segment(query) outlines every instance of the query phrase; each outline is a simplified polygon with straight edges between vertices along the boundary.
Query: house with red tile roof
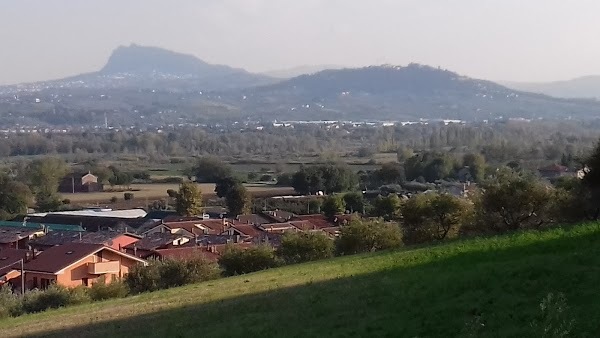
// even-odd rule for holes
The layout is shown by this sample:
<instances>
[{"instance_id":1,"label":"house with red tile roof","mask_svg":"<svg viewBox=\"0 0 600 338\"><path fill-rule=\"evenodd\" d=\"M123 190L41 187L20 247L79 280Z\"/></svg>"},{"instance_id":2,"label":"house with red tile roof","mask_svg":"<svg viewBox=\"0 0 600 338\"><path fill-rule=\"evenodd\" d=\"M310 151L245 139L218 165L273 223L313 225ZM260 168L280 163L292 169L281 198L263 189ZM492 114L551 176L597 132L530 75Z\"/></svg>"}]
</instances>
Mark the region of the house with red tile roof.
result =
<instances>
[{"instance_id":1,"label":"house with red tile roof","mask_svg":"<svg viewBox=\"0 0 600 338\"><path fill-rule=\"evenodd\" d=\"M21 286L20 277L21 273L20 272L21 260L25 263L31 260L34 256L32 251L25 249L2 248L0 251L0 286L9 282L14 289L20 290Z\"/></svg>"},{"instance_id":2,"label":"house with red tile roof","mask_svg":"<svg viewBox=\"0 0 600 338\"><path fill-rule=\"evenodd\" d=\"M73 287L81 285L89 286L101 280L107 283L120 279L134 266L138 264L147 264L145 260L100 244L76 243L68 243L52 247L42 252L29 262L25 264L25 283L27 288L46 288L52 283L68 287Z\"/></svg>"}]
</instances>

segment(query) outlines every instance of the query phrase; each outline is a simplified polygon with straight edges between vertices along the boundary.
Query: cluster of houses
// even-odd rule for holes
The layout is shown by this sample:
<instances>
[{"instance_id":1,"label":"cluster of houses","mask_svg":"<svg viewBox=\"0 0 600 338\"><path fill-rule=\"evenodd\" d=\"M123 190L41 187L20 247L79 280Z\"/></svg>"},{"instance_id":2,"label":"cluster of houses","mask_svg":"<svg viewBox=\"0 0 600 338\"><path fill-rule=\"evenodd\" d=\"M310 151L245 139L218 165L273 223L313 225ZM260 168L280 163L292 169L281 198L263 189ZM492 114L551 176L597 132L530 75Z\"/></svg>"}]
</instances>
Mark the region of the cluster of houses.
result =
<instances>
[{"instance_id":1,"label":"cluster of houses","mask_svg":"<svg viewBox=\"0 0 600 338\"><path fill-rule=\"evenodd\" d=\"M339 235L340 226L349 222L351 215L343 215L330 219L322 215L297 215L282 211L272 211L240 216L234 219L222 218L212 218L207 214L200 217L183 217L167 212L152 212L148 214L142 209L121 210L92 209L79 211L31 214L19 221L0 221L0 285L8 283L17 291L46 287L52 283L68 287L89 286L100 281L108 283L123 277L136 264L146 264L149 259L163 259L183 260L200 255L215 262L228 244L245 248L266 243L276 248L280 244L281 236L286 232L322 232L332 238Z\"/></svg>"}]
</instances>

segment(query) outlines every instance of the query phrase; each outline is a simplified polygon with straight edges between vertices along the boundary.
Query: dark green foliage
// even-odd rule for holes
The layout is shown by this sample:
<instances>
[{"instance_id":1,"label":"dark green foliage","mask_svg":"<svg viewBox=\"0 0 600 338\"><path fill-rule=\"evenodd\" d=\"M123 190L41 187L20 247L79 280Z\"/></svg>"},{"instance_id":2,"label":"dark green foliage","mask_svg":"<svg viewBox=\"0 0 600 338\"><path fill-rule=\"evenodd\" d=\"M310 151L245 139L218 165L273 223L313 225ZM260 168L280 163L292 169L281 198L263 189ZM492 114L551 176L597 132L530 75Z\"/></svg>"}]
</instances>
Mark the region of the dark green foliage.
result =
<instances>
[{"instance_id":1,"label":"dark green foliage","mask_svg":"<svg viewBox=\"0 0 600 338\"><path fill-rule=\"evenodd\" d=\"M363 252L369 252L400 247L402 244L402 235L399 226L393 223L380 221L381 220L371 221L352 220L350 224L342 227L340 237L337 238L335 244L337 253L341 255L346 255L355 254Z\"/></svg>"},{"instance_id":2,"label":"dark green foliage","mask_svg":"<svg viewBox=\"0 0 600 338\"><path fill-rule=\"evenodd\" d=\"M89 296L92 301L98 301L115 298L123 298L127 296L129 292L127 285L122 281L113 281L107 285L104 281L95 282L89 289Z\"/></svg>"},{"instance_id":3,"label":"dark green foliage","mask_svg":"<svg viewBox=\"0 0 600 338\"><path fill-rule=\"evenodd\" d=\"M327 164L323 165L303 167L292 176L292 186L299 194L315 194L321 191L327 194L351 190L357 186L358 178L354 172L346 165Z\"/></svg>"},{"instance_id":4,"label":"dark green foliage","mask_svg":"<svg viewBox=\"0 0 600 338\"><path fill-rule=\"evenodd\" d=\"M406 160L404 166L406 174L406 179L411 180L417 180L420 176L424 178L426 182L434 182L437 180L444 179L450 177L453 172L456 161L448 155L434 152L425 152L423 153L417 154Z\"/></svg>"},{"instance_id":5,"label":"dark green foliage","mask_svg":"<svg viewBox=\"0 0 600 338\"><path fill-rule=\"evenodd\" d=\"M311 232L306 233L298 232L284 233L281 244L276 253L286 264L292 264L328 258L332 257L334 249L333 241L323 233Z\"/></svg>"},{"instance_id":6,"label":"dark green foliage","mask_svg":"<svg viewBox=\"0 0 600 338\"><path fill-rule=\"evenodd\" d=\"M383 164L380 169L376 170L374 173L375 178L379 185L396 184L401 184L405 182L406 178L405 173L404 166L399 163L395 162L389 162Z\"/></svg>"},{"instance_id":7,"label":"dark green foliage","mask_svg":"<svg viewBox=\"0 0 600 338\"><path fill-rule=\"evenodd\" d=\"M516 230L521 228L538 227L548 221L548 210L551 204L551 189L531 175L515 172L506 168L497 172L496 175L481 184L482 192L475 199L475 206L477 221L480 226L484 228L493 229L497 231Z\"/></svg>"},{"instance_id":8,"label":"dark green foliage","mask_svg":"<svg viewBox=\"0 0 600 338\"><path fill-rule=\"evenodd\" d=\"M124 193L124 199L125 201L132 200L134 197L134 193L129 192L125 192L127 193Z\"/></svg>"},{"instance_id":9,"label":"dark green foliage","mask_svg":"<svg viewBox=\"0 0 600 338\"><path fill-rule=\"evenodd\" d=\"M225 197L226 204L230 215L235 216L250 213L252 203L251 198L247 190L242 183L233 186L230 190Z\"/></svg>"},{"instance_id":10,"label":"dark green foliage","mask_svg":"<svg viewBox=\"0 0 600 338\"><path fill-rule=\"evenodd\" d=\"M233 172L230 166L226 163L214 157L202 157L197 161L196 165L192 168L192 172L195 177L197 182L208 183L215 183L221 180L232 176Z\"/></svg>"},{"instance_id":11,"label":"dark green foliage","mask_svg":"<svg viewBox=\"0 0 600 338\"><path fill-rule=\"evenodd\" d=\"M401 209L402 219L403 241L407 244L416 244L437 241L456 236L460 227L468 220L472 212L472 207L470 203L463 199L446 194L428 193L430 194L420 194L412 197L402 205Z\"/></svg>"},{"instance_id":12,"label":"dark green foliage","mask_svg":"<svg viewBox=\"0 0 600 338\"><path fill-rule=\"evenodd\" d=\"M220 179L216 182L215 188L215 192L219 198L225 198L236 186L242 183L240 180L234 177L230 176L226 177L224 177Z\"/></svg>"},{"instance_id":13,"label":"dark green foliage","mask_svg":"<svg viewBox=\"0 0 600 338\"><path fill-rule=\"evenodd\" d=\"M202 255L184 260L178 260L150 261L147 266L137 265L125 276L125 282L130 292L134 294L164 289L213 279L219 277L219 269L216 263L206 260Z\"/></svg>"},{"instance_id":14,"label":"dark green foliage","mask_svg":"<svg viewBox=\"0 0 600 338\"><path fill-rule=\"evenodd\" d=\"M68 288L54 284L44 290L33 290L25 293L25 297L22 304L24 313L28 313L40 312L47 309L64 307L71 304L71 296Z\"/></svg>"},{"instance_id":15,"label":"dark green foliage","mask_svg":"<svg viewBox=\"0 0 600 338\"><path fill-rule=\"evenodd\" d=\"M486 167L486 163L485 158L480 154L470 153L464 155L463 158L462 165L469 168L470 180L476 182L480 182L484 179L485 175Z\"/></svg>"},{"instance_id":16,"label":"dark green foliage","mask_svg":"<svg viewBox=\"0 0 600 338\"><path fill-rule=\"evenodd\" d=\"M118 201L118 197L117 196L113 196L110 198L110 202L112 203L116 203Z\"/></svg>"},{"instance_id":17,"label":"dark green foliage","mask_svg":"<svg viewBox=\"0 0 600 338\"><path fill-rule=\"evenodd\" d=\"M329 218L331 219L337 214L343 213L346 209L345 201L341 195L330 195L325 198L321 207L322 212Z\"/></svg>"},{"instance_id":18,"label":"dark green foliage","mask_svg":"<svg viewBox=\"0 0 600 338\"><path fill-rule=\"evenodd\" d=\"M289 173L282 173L277 176L277 185L280 186L291 186L293 181L293 174Z\"/></svg>"},{"instance_id":19,"label":"dark green foliage","mask_svg":"<svg viewBox=\"0 0 600 338\"><path fill-rule=\"evenodd\" d=\"M129 173L127 172L119 171L115 169L112 176L108 178L108 180L111 186L130 186L133 180L133 176Z\"/></svg>"},{"instance_id":20,"label":"dark green foliage","mask_svg":"<svg viewBox=\"0 0 600 338\"><path fill-rule=\"evenodd\" d=\"M23 183L14 180L5 175L0 175L0 218L5 219L10 219L19 214L26 214L28 205L32 202L32 195L28 186Z\"/></svg>"},{"instance_id":21,"label":"dark green foliage","mask_svg":"<svg viewBox=\"0 0 600 338\"><path fill-rule=\"evenodd\" d=\"M224 250L219 259L219 264L223 269L226 276L238 275L271 268L278 266L279 262L272 247L265 245L261 245L245 249L238 247L234 245L230 245Z\"/></svg>"},{"instance_id":22,"label":"dark green foliage","mask_svg":"<svg viewBox=\"0 0 600 338\"><path fill-rule=\"evenodd\" d=\"M344 194L343 199L345 205L345 209L353 213L357 212L362 214L365 208L365 203L362 192L352 192Z\"/></svg>"},{"instance_id":23,"label":"dark green foliage","mask_svg":"<svg viewBox=\"0 0 600 338\"><path fill-rule=\"evenodd\" d=\"M386 220L390 220L397 219L399 215L400 211L401 201L399 197L395 194L389 194L387 197L379 196L374 200L371 212L373 216L380 217Z\"/></svg>"}]
</instances>

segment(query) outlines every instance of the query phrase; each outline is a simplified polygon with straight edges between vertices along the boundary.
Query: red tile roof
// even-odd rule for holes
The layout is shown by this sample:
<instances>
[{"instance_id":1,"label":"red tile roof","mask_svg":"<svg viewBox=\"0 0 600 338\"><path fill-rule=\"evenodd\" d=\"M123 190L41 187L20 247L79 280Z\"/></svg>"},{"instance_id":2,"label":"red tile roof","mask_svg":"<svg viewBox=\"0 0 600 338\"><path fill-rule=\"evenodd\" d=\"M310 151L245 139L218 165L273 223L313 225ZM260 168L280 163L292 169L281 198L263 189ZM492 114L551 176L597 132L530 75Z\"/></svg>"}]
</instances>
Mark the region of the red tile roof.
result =
<instances>
[{"instance_id":1,"label":"red tile roof","mask_svg":"<svg viewBox=\"0 0 600 338\"><path fill-rule=\"evenodd\" d=\"M237 223L232 226L232 228L238 231L242 234L253 238L256 237L260 236L263 232L263 231L252 225L246 224L237 224Z\"/></svg>"},{"instance_id":2,"label":"red tile roof","mask_svg":"<svg viewBox=\"0 0 600 338\"><path fill-rule=\"evenodd\" d=\"M0 277L12 270L20 267L19 263L21 259L27 260L32 254L32 252L28 250L16 249L8 248L0 249Z\"/></svg>"},{"instance_id":3,"label":"red tile roof","mask_svg":"<svg viewBox=\"0 0 600 338\"><path fill-rule=\"evenodd\" d=\"M326 228L334 226L334 223L328 220L329 219L325 216L320 214L316 214L312 215L301 215L294 217L294 220L307 221L311 223L317 227L319 229Z\"/></svg>"},{"instance_id":4,"label":"red tile roof","mask_svg":"<svg viewBox=\"0 0 600 338\"><path fill-rule=\"evenodd\" d=\"M44 272L54 274L85 258L102 250L109 250L123 256L139 261L142 261L136 257L123 253L103 245L82 243L67 243L62 245L52 247L44 251L31 261L25 264L25 270L28 271Z\"/></svg>"}]
</instances>

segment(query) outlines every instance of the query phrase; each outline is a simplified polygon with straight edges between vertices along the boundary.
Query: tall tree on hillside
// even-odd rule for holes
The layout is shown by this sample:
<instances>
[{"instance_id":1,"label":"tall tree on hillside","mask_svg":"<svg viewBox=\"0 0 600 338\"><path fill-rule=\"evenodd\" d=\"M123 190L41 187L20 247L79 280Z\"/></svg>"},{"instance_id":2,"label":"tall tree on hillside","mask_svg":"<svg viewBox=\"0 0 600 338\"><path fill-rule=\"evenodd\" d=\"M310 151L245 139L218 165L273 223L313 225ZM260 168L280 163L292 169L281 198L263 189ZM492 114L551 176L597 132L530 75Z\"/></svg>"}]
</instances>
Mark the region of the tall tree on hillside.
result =
<instances>
[{"instance_id":1,"label":"tall tree on hillside","mask_svg":"<svg viewBox=\"0 0 600 338\"><path fill-rule=\"evenodd\" d=\"M586 210L587 218L594 220L598 220L600 217L600 141L594 149L592 153L584 162L584 176L581 183L584 189L580 193L580 197L582 198L582 202L586 205Z\"/></svg>"},{"instance_id":2,"label":"tall tree on hillside","mask_svg":"<svg viewBox=\"0 0 600 338\"><path fill-rule=\"evenodd\" d=\"M346 208L345 201L338 195L331 195L324 199L321 209L325 215L329 218L333 218L336 214L343 213Z\"/></svg>"},{"instance_id":3,"label":"tall tree on hillside","mask_svg":"<svg viewBox=\"0 0 600 338\"><path fill-rule=\"evenodd\" d=\"M180 185L176 200L176 210L179 215L186 216L194 216L203 214L202 205L202 197L201 192L196 184L192 182L185 182Z\"/></svg>"}]
</instances>

